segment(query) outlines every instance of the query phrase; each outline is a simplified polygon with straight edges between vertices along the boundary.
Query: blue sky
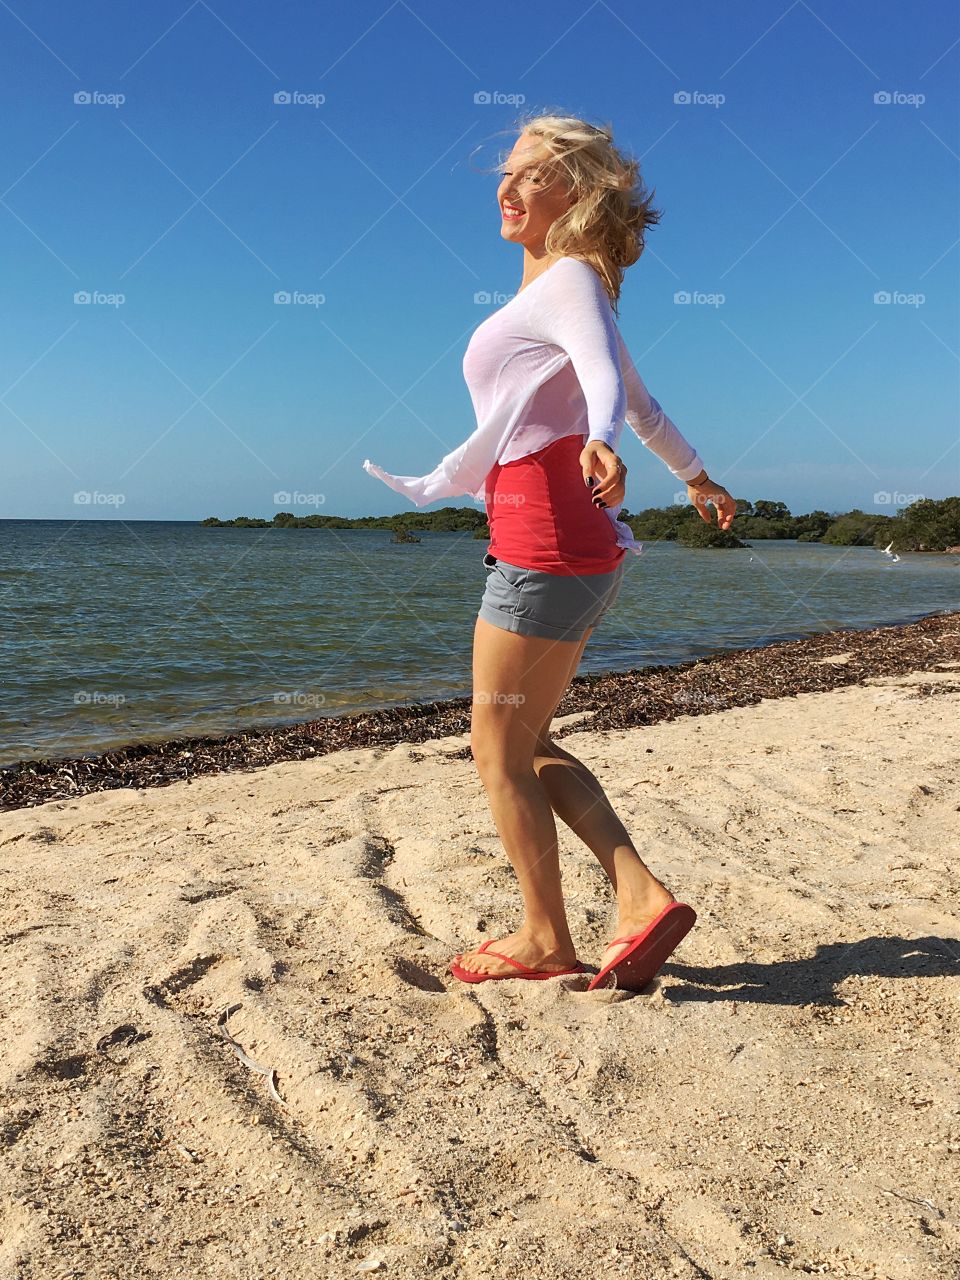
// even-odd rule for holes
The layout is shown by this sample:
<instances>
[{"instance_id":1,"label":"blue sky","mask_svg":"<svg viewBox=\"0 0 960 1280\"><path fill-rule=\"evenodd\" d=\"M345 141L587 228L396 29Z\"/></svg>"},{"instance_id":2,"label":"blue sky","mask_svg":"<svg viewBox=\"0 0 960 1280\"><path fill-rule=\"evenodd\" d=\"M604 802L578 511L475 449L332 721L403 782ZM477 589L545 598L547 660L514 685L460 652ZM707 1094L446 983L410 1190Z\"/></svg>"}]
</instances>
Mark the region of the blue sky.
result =
<instances>
[{"instance_id":1,"label":"blue sky","mask_svg":"<svg viewBox=\"0 0 960 1280\"><path fill-rule=\"evenodd\" d=\"M153 0L150 6L17 0L0 8L3 179L0 517L141 519L273 514L275 493L300 494L285 509L356 515L414 509L360 466L366 456L393 473L424 474L475 427L460 363L471 332L488 313L476 292L513 294L521 277L521 251L500 239L493 166L519 109L557 109L613 126L618 144L639 158L664 218L625 281L619 327L647 385L721 482L737 496L785 500L792 510L865 508L889 513L906 500L960 493L957 17L948 5L925 7L922 21L896 3L643 6L533 2L460 7L437 3L267 4ZM630 468L629 509L670 502L678 484L625 426L621 451Z\"/></svg>"}]
</instances>

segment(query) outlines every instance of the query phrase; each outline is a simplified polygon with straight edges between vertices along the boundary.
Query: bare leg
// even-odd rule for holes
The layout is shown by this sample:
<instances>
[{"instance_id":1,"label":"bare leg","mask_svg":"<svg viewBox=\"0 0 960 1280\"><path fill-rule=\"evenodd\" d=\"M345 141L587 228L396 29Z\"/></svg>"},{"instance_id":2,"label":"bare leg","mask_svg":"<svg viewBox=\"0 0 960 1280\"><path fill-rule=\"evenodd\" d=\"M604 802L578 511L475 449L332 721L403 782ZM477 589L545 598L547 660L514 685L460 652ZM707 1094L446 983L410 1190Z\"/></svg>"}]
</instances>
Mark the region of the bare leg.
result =
<instances>
[{"instance_id":1,"label":"bare leg","mask_svg":"<svg viewBox=\"0 0 960 1280\"><path fill-rule=\"evenodd\" d=\"M539 729L561 698L569 676L572 655L580 643L517 635L477 618L474 642L474 688L471 733L472 751L503 845L517 876L524 907L524 923L516 933L497 941L493 948L535 969L569 969L577 958L563 903L555 821L549 798L534 769ZM476 972L516 973L515 969L493 955L473 951L457 957L460 966Z\"/></svg>"},{"instance_id":2,"label":"bare leg","mask_svg":"<svg viewBox=\"0 0 960 1280\"><path fill-rule=\"evenodd\" d=\"M629 835L610 803L598 779L581 761L554 742L549 735L549 726L555 712L555 707L541 727L534 764L534 768L548 796L553 811L595 855L609 878L617 896L618 921L614 937L641 931L675 897L644 865ZM589 636L589 630L575 653L567 684L572 680ZM604 964L615 958L622 948L607 948L603 958Z\"/></svg>"}]
</instances>

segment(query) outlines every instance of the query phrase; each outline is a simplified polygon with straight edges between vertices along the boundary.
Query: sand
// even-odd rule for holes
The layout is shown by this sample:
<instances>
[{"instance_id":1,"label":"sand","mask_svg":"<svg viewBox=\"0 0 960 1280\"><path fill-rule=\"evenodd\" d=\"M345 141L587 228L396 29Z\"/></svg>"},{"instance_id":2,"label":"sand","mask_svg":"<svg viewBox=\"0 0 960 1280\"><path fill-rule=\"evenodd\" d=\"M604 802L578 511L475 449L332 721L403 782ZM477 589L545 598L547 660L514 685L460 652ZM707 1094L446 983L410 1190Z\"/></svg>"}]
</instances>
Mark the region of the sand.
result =
<instances>
[{"instance_id":1,"label":"sand","mask_svg":"<svg viewBox=\"0 0 960 1280\"><path fill-rule=\"evenodd\" d=\"M444 971L451 954L518 925L516 890L463 735L359 749L139 790L110 790L2 813L0 1274L22 1280L68 1277L346 1277L639 1277L643 1280L782 1276L785 1271L898 1280L956 1276L960 1267L960 930L957 922L960 716L955 669L899 675L625 730L592 731L589 712L566 717L563 744L593 767L654 870L700 917L647 993L585 992L586 978L462 985ZM598 864L561 825L563 877L580 958L595 965L613 924L612 900Z\"/></svg>"}]
</instances>

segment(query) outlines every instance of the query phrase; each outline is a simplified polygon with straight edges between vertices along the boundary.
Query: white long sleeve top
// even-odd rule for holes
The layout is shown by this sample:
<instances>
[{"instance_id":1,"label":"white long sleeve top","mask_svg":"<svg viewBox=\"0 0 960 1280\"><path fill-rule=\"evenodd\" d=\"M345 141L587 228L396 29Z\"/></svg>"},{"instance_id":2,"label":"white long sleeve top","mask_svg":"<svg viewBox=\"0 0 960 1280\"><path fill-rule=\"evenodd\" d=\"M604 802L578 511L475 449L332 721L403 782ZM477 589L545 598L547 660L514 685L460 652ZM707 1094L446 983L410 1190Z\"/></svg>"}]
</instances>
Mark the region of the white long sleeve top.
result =
<instances>
[{"instance_id":1,"label":"white long sleeve top","mask_svg":"<svg viewBox=\"0 0 960 1280\"><path fill-rule=\"evenodd\" d=\"M495 463L504 464L540 450L555 440L582 431L587 441L600 440L616 452L624 419L639 438L681 482L694 478L705 467L695 448L685 439L646 388L631 359L617 327L609 297L597 272L583 259L563 256L479 325L472 335L463 358L463 370L478 422L473 434L422 477L392 475L365 458L363 468L421 507L438 499L468 494L483 503L486 477ZM639 554L642 548L625 522L618 519L622 504L604 509L615 527L618 545ZM563 412L542 413L543 396L535 413L527 413L536 392L552 378L559 396L549 396L550 404L562 406Z\"/></svg>"}]
</instances>

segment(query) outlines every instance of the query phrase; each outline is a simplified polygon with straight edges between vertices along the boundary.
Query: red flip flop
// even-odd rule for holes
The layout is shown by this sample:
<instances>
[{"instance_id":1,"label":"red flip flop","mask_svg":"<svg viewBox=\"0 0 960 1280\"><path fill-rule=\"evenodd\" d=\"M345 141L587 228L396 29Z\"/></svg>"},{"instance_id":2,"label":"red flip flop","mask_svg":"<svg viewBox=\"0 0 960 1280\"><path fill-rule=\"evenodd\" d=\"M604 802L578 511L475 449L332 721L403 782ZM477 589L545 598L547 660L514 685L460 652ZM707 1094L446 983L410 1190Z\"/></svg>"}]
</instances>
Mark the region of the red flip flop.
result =
<instances>
[{"instance_id":1,"label":"red flip flop","mask_svg":"<svg viewBox=\"0 0 960 1280\"><path fill-rule=\"evenodd\" d=\"M585 966L579 960L573 968L561 970L543 971L530 968L511 957L489 950L489 945L496 939L488 939L474 950L481 952L486 952L516 967L519 972L515 974L490 974L468 971L453 961L448 966L451 973L461 981L474 983L492 980L520 978L530 980L543 980L564 975L582 972Z\"/></svg>"},{"instance_id":2,"label":"red flip flop","mask_svg":"<svg viewBox=\"0 0 960 1280\"><path fill-rule=\"evenodd\" d=\"M619 938L607 945L628 944L613 961L601 969L588 985L587 990L595 990L602 986L606 978L613 973L616 988L639 992L646 987L696 921L696 912L686 903L672 902L640 933Z\"/></svg>"}]
</instances>

